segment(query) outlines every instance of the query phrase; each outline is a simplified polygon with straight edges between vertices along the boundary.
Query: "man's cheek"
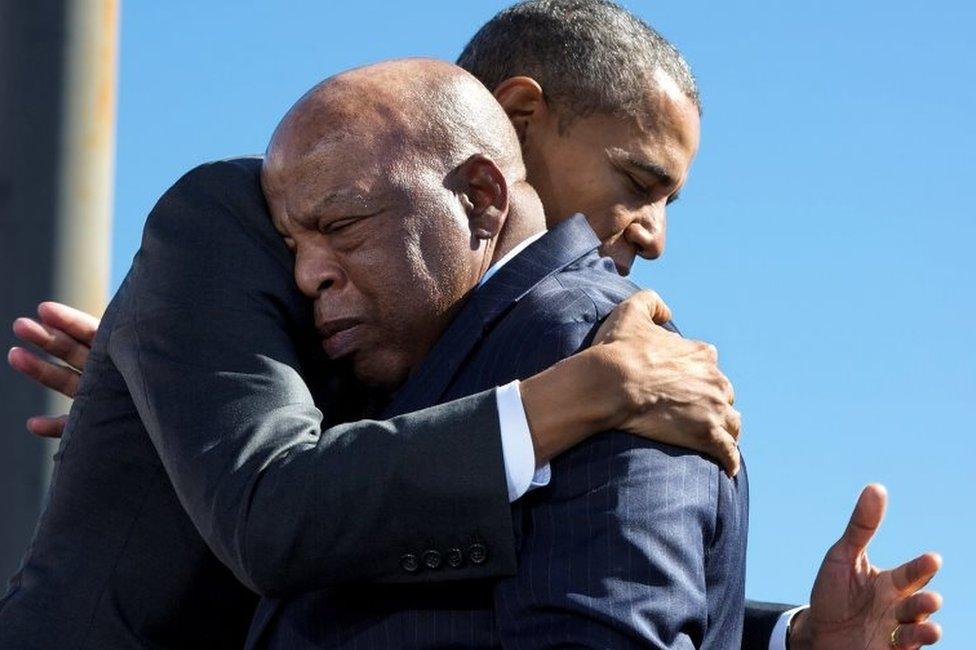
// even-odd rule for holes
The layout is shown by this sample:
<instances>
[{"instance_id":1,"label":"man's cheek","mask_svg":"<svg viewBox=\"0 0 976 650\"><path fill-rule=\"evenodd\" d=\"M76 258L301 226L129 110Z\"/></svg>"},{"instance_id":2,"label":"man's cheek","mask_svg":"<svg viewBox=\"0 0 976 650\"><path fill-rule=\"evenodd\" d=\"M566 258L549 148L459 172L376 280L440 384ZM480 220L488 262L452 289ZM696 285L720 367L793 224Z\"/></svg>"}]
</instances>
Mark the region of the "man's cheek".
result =
<instances>
[{"instance_id":1,"label":"man's cheek","mask_svg":"<svg viewBox=\"0 0 976 650\"><path fill-rule=\"evenodd\" d=\"M593 208L592 215L585 213L592 228L600 240L605 244L609 243L621 235L622 231L626 228L630 220L629 214L619 209L612 208L608 211L604 205L602 210L597 206Z\"/></svg>"}]
</instances>

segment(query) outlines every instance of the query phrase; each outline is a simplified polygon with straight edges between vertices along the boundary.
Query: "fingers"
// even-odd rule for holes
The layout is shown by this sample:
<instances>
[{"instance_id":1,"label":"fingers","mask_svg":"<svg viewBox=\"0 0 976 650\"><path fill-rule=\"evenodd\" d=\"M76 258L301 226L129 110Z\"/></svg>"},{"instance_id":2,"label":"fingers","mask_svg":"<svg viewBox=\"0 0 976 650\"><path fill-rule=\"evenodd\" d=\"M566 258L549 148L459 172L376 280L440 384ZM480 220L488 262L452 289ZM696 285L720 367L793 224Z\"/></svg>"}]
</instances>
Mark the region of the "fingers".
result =
<instances>
[{"instance_id":1,"label":"fingers","mask_svg":"<svg viewBox=\"0 0 976 650\"><path fill-rule=\"evenodd\" d=\"M716 369L715 371L718 375L718 382L719 386L722 391L726 401L730 405L734 404L735 398L734 389L732 384L725 375Z\"/></svg>"},{"instance_id":2,"label":"fingers","mask_svg":"<svg viewBox=\"0 0 976 650\"><path fill-rule=\"evenodd\" d=\"M661 325L672 320L672 314L670 309L663 300L656 292L649 290L643 290L627 299L638 304L643 308L654 323Z\"/></svg>"},{"instance_id":3,"label":"fingers","mask_svg":"<svg viewBox=\"0 0 976 650\"><path fill-rule=\"evenodd\" d=\"M718 362L719 354L718 349L713 345L708 343L697 341L691 342L710 368L711 375L710 380L718 386L723 393L726 401L731 405L735 400L735 395L734 388L731 382L718 368Z\"/></svg>"},{"instance_id":4,"label":"fingers","mask_svg":"<svg viewBox=\"0 0 976 650\"><path fill-rule=\"evenodd\" d=\"M635 335L646 340L650 335L646 332L653 331L654 337L662 334L678 337L678 335L664 329L649 326L653 324L662 325L672 319L671 311L654 291L644 290L631 296L619 304L600 326L593 340L594 345L604 344L628 335Z\"/></svg>"},{"instance_id":5,"label":"fingers","mask_svg":"<svg viewBox=\"0 0 976 650\"><path fill-rule=\"evenodd\" d=\"M714 345L707 343L702 343L706 356L712 363L717 365L718 361L718 349Z\"/></svg>"},{"instance_id":6,"label":"fingers","mask_svg":"<svg viewBox=\"0 0 976 650\"><path fill-rule=\"evenodd\" d=\"M729 407L726 416L724 428L738 444L741 431L741 414L733 408Z\"/></svg>"},{"instance_id":7,"label":"fingers","mask_svg":"<svg viewBox=\"0 0 976 650\"><path fill-rule=\"evenodd\" d=\"M28 419L26 425L28 430L35 435L39 437L50 438L61 438L67 421L67 415L57 417L43 416L36 416Z\"/></svg>"},{"instance_id":8,"label":"fingers","mask_svg":"<svg viewBox=\"0 0 976 650\"><path fill-rule=\"evenodd\" d=\"M38 307L38 314L43 324L61 330L90 349L98 327L100 320L91 315L63 304L55 302L43 302Z\"/></svg>"},{"instance_id":9,"label":"fingers","mask_svg":"<svg viewBox=\"0 0 976 650\"><path fill-rule=\"evenodd\" d=\"M23 341L36 345L51 355L65 362L74 368L81 369L85 364L90 348L74 339L62 330L42 324L28 318L19 318L14 322L13 329L15 335Z\"/></svg>"},{"instance_id":10,"label":"fingers","mask_svg":"<svg viewBox=\"0 0 976 650\"><path fill-rule=\"evenodd\" d=\"M895 645L891 646L897 650L916 650L922 646L934 644L940 640L941 636L941 628L937 623L930 621L906 625L899 625L894 634Z\"/></svg>"},{"instance_id":11,"label":"fingers","mask_svg":"<svg viewBox=\"0 0 976 650\"><path fill-rule=\"evenodd\" d=\"M942 605L942 598L939 593L927 591L922 591L913 594L899 602L895 609L895 616L899 623L906 624L921 622L925 620L940 609Z\"/></svg>"},{"instance_id":12,"label":"fingers","mask_svg":"<svg viewBox=\"0 0 976 650\"><path fill-rule=\"evenodd\" d=\"M15 347L8 352L8 363L16 370L44 386L72 398L76 395L80 375L77 371L45 361L23 348Z\"/></svg>"},{"instance_id":13,"label":"fingers","mask_svg":"<svg viewBox=\"0 0 976 650\"><path fill-rule=\"evenodd\" d=\"M896 589L903 592L908 591L916 591L928 583L941 567L942 561L940 556L935 553L926 553L892 570L892 581Z\"/></svg>"},{"instance_id":14,"label":"fingers","mask_svg":"<svg viewBox=\"0 0 976 650\"><path fill-rule=\"evenodd\" d=\"M738 447L735 438L728 432L721 428L715 427L710 431L708 448L704 450L706 454L710 455L718 461L730 478L734 477L739 472L741 460Z\"/></svg>"},{"instance_id":15,"label":"fingers","mask_svg":"<svg viewBox=\"0 0 976 650\"><path fill-rule=\"evenodd\" d=\"M883 519L887 501L887 494L885 488L879 484L871 484L864 488L858 500L845 531L841 538L840 542L846 545L851 557L864 550Z\"/></svg>"}]
</instances>

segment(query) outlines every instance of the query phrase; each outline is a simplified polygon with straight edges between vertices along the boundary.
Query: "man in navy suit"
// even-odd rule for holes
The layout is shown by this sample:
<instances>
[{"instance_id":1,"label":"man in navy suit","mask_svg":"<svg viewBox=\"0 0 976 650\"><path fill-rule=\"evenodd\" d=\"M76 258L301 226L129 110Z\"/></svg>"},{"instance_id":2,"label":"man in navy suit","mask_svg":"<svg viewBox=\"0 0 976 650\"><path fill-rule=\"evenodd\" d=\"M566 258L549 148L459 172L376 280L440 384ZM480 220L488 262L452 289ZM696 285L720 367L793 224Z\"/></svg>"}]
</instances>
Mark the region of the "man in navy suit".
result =
<instances>
[{"instance_id":1,"label":"man in navy suit","mask_svg":"<svg viewBox=\"0 0 976 650\"><path fill-rule=\"evenodd\" d=\"M602 252L613 259L620 273L627 275L636 257L655 260L665 252L668 208L676 201L691 162L670 141L698 133L698 120L687 114L701 109L698 86L691 68L675 47L645 22L611 0L526 0L503 10L482 26L466 46L456 62L492 90L518 131L529 183L540 193L549 225L582 211L603 243ZM877 485L863 491L847 531L826 555L814 585L809 609L746 600L743 648L759 650L809 649L856 650L887 648L893 638L900 646L913 648L939 640L938 627L926 618L941 602L933 592L913 593L939 565L935 555L926 553L892 571L865 570L864 547L880 521L886 496ZM662 87L672 93L654 93Z\"/></svg>"},{"instance_id":2,"label":"man in navy suit","mask_svg":"<svg viewBox=\"0 0 976 650\"><path fill-rule=\"evenodd\" d=\"M449 64L410 59L369 66L330 78L304 96L282 121L268 149L262 179L274 223L296 255L295 276L300 289L311 299L325 350L333 360L347 362L360 382L390 396L384 414L391 416L533 374L584 348L617 303L636 291L597 250L602 243L580 214L546 232L541 201L526 181L517 136L501 108L476 79ZM741 643L748 500L745 471L730 479L717 463L692 452L610 431L539 471L537 492L518 502L513 513L518 561L515 576L501 580L416 586L341 588L264 601L252 629L251 645L266 647L587 647L736 648ZM487 559L483 550L464 552L458 543L414 545L402 550L418 560L411 570L440 580ZM676 156L693 157L698 139L672 140ZM343 165L330 164L342 151Z\"/></svg>"}]
</instances>

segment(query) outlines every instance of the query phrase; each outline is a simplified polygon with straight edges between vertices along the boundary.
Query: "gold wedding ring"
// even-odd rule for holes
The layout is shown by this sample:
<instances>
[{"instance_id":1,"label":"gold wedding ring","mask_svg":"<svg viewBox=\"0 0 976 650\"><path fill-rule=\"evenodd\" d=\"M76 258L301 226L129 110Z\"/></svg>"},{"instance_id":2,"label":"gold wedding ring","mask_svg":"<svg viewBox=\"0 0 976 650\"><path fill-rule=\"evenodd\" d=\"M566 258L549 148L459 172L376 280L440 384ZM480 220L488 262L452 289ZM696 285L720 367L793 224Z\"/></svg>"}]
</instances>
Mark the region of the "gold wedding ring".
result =
<instances>
[{"instance_id":1,"label":"gold wedding ring","mask_svg":"<svg viewBox=\"0 0 976 650\"><path fill-rule=\"evenodd\" d=\"M899 645L897 637L901 625L897 625L892 631L890 635L889 641L889 645L894 648Z\"/></svg>"}]
</instances>

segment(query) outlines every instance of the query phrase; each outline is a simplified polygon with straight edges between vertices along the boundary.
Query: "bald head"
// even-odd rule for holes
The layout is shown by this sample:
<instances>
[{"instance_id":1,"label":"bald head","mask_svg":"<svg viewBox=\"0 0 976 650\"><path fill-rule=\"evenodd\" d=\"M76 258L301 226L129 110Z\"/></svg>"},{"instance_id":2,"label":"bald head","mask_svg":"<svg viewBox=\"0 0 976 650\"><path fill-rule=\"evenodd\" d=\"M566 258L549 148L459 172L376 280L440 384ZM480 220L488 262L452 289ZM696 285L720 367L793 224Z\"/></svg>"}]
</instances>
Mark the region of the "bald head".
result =
<instances>
[{"instance_id":1,"label":"bald head","mask_svg":"<svg viewBox=\"0 0 976 650\"><path fill-rule=\"evenodd\" d=\"M318 84L293 106L275 132L263 164L262 183L273 220L295 254L295 278L300 289L314 301L316 319L329 357L350 359L357 376L366 383L387 388L397 386L423 358L490 265L527 236L544 228L542 205L526 180L518 139L503 109L479 81L451 63L413 59L377 64L343 73Z\"/></svg>"},{"instance_id":2,"label":"bald head","mask_svg":"<svg viewBox=\"0 0 976 650\"><path fill-rule=\"evenodd\" d=\"M266 175L273 181L286 167L322 146L345 145L385 157L388 162L410 169L419 164L446 173L474 154L486 155L497 164L510 184L524 180L525 173L517 136L506 114L491 94L478 80L462 69L449 63L430 59L401 59L357 68L328 78L307 92L289 111L276 129L267 150L265 162Z\"/></svg>"}]
</instances>

